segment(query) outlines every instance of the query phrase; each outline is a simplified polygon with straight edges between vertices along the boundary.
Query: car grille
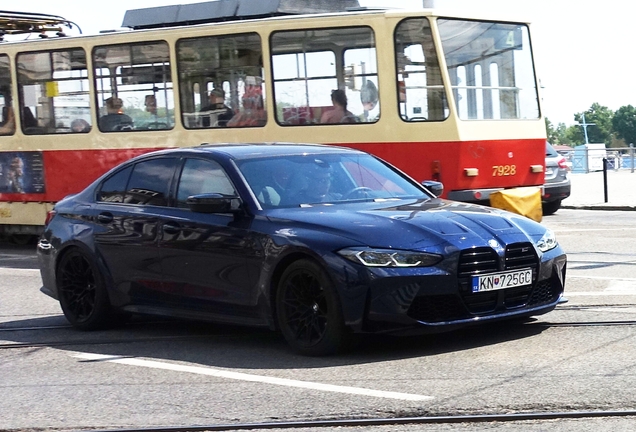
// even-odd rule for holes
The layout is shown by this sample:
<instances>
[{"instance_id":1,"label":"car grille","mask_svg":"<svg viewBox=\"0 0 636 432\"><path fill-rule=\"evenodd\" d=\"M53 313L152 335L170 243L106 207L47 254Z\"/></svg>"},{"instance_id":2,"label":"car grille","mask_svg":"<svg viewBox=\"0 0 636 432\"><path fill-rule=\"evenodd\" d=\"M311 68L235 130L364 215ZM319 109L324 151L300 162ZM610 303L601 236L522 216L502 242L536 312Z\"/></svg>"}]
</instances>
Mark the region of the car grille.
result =
<instances>
[{"instance_id":1,"label":"car grille","mask_svg":"<svg viewBox=\"0 0 636 432\"><path fill-rule=\"evenodd\" d=\"M519 308L550 303L556 300L558 293L549 280L536 283L539 263L539 259L531 243L515 243L507 246L504 254L501 258L493 248L485 247L468 249L461 252L458 265L458 280L459 296L451 295L442 295L420 296L416 297L409 308L408 315L412 318L426 322L439 322L470 318L477 315L509 311ZM477 275L501 271L513 270L523 268L533 268L533 285L479 293L472 293L472 277Z\"/></svg>"},{"instance_id":2,"label":"car grille","mask_svg":"<svg viewBox=\"0 0 636 432\"><path fill-rule=\"evenodd\" d=\"M536 280L539 261L532 243L516 243L507 246L502 261L492 248L477 248L463 251L460 255L458 276L460 295L470 314L482 314L492 312L498 309L507 310L522 307L527 303L533 290L532 286L519 287L494 291L478 293L472 293L471 283L472 277L481 274L492 272L512 270L531 267L533 271L533 280Z\"/></svg>"}]
</instances>

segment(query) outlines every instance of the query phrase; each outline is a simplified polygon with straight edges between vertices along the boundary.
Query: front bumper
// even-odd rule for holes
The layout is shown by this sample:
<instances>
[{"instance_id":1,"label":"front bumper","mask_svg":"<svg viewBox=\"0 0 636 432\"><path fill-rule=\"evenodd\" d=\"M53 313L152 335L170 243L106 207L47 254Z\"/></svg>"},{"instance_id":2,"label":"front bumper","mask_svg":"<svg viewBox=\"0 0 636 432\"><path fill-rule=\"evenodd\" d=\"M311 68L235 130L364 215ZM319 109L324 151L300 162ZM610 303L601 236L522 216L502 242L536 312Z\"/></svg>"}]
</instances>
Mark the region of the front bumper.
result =
<instances>
[{"instance_id":1,"label":"front bumper","mask_svg":"<svg viewBox=\"0 0 636 432\"><path fill-rule=\"evenodd\" d=\"M531 286L476 293L467 291L455 274L441 274L422 277L394 277L386 279L376 279L371 286L369 304L362 331L407 335L439 332L486 322L545 314L555 308L562 298L564 290L567 258L557 247L558 252L540 262L536 278Z\"/></svg>"}]
</instances>

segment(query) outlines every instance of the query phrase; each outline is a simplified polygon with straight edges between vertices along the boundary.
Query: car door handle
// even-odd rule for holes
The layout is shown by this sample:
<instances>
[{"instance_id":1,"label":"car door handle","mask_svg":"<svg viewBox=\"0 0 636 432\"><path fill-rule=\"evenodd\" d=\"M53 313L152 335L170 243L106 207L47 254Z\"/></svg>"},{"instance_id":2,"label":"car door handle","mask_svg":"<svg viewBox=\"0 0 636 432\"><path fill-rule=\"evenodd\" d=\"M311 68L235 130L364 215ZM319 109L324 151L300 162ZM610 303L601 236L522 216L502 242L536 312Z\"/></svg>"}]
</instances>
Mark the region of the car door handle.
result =
<instances>
[{"instance_id":1,"label":"car door handle","mask_svg":"<svg viewBox=\"0 0 636 432\"><path fill-rule=\"evenodd\" d=\"M112 222L113 220L113 215L110 213L106 213L108 212L104 213L100 213L97 217L97 221L98 223L107 224Z\"/></svg>"},{"instance_id":2,"label":"car door handle","mask_svg":"<svg viewBox=\"0 0 636 432\"><path fill-rule=\"evenodd\" d=\"M163 231L166 233L170 234L174 234L179 233L182 229L179 224L171 223L167 223L163 224Z\"/></svg>"}]
</instances>

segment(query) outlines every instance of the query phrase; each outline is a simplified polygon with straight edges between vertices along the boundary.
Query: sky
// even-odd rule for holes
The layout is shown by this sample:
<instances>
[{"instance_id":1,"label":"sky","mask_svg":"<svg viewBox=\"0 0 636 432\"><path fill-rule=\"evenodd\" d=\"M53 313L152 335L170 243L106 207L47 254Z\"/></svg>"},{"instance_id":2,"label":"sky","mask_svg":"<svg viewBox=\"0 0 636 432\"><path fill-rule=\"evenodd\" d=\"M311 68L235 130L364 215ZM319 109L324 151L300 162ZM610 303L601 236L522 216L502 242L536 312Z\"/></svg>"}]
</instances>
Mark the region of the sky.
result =
<instances>
[{"instance_id":1,"label":"sky","mask_svg":"<svg viewBox=\"0 0 636 432\"><path fill-rule=\"evenodd\" d=\"M562 123L569 125L575 124L574 114L586 111L595 102L614 111L625 105L636 106L636 62L634 25L631 3L622 0L425 0L445 11L477 12L485 16L530 22L535 63L540 82L543 114L555 125ZM110 0L100 3L108 7L98 8L99 3L82 0L67 0L55 2L48 0L33 0L23 3L11 2L11 6L7 7L8 0L2 0L1 10L44 13L58 15L76 23L82 30L83 34L97 34L101 30L120 29L126 10L178 4L198 3L204 0ZM362 6L374 6L421 8L424 0L358 0Z\"/></svg>"}]
</instances>

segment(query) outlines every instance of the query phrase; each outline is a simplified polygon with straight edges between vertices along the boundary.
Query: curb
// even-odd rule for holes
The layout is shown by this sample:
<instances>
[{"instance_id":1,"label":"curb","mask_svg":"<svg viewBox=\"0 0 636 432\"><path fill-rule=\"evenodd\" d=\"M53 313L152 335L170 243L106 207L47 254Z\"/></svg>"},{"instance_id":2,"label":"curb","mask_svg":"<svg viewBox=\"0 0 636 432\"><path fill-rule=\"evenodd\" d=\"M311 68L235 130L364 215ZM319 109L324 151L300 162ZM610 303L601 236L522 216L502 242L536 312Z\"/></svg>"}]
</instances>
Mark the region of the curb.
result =
<instances>
[{"instance_id":1,"label":"curb","mask_svg":"<svg viewBox=\"0 0 636 432\"><path fill-rule=\"evenodd\" d=\"M586 210L594 210L617 211L636 211L636 206L622 205L610 205L606 204L586 205L563 205L562 203L561 208L563 209Z\"/></svg>"}]
</instances>

